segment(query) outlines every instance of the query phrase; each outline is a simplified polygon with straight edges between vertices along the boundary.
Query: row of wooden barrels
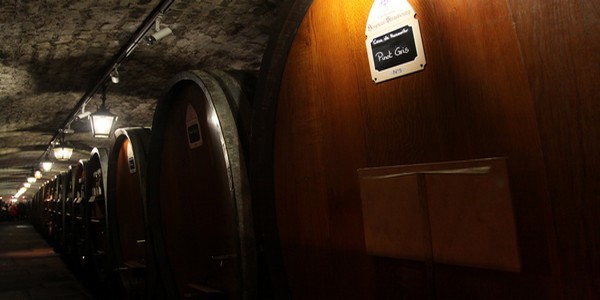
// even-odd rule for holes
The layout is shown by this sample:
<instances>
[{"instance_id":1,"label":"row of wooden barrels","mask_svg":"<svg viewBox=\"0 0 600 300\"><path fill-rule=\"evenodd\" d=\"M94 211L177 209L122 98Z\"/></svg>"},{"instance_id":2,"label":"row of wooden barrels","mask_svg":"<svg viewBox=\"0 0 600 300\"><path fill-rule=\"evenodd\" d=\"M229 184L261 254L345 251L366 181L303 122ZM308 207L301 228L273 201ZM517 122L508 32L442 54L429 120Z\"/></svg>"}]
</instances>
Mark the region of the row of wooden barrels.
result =
<instances>
[{"instance_id":1,"label":"row of wooden barrels","mask_svg":"<svg viewBox=\"0 0 600 300\"><path fill-rule=\"evenodd\" d=\"M167 94L157 105L152 128L121 128L116 130L114 143L110 149L94 149L89 159L80 161L41 187L32 200L32 221L62 254L84 270L94 284L130 296L148 297L153 294L176 298L186 295L208 295L212 297L242 298L255 290L256 252L250 195L243 144L248 144L252 93L255 83L255 75L246 72L189 71L178 75Z\"/></svg>"},{"instance_id":2,"label":"row of wooden barrels","mask_svg":"<svg viewBox=\"0 0 600 300\"><path fill-rule=\"evenodd\" d=\"M587 51L597 43L588 33L594 11L573 0L558 4L562 9L540 6L538 1L499 2L491 6L485 1L437 2L411 1L420 25L427 65L421 72L379 83L372 82L365 43L365 27L372 4L386 1L284 0L257 78L241 72L199 71L183 73L174 79L158 103L151 128L126 128L118 131L111 151L99 149L39 191L34 200L38 226L64 251L73 254L101 278L118 276L131 293L166 298L197 297L241 299L424 299L503 299L598 298L600 260L591 253L599 253L596 192L598 161L589 157L599 151L598 134L597 70L585 66L598 59L598 51ZM367 234L379 233L401 250L407 248L406 210L395 207L411 194L405 191L387 192L382 206L366 221L366 210L381 197L363 198L357 169L471 159L506 157L514 223L515 269L505 270L441 261L435 252L415 258L373 252ZM449 235L467 241L456 251L468 256L472 249L495 238L469 236L471 228L488 229L485 218L465 218L477 206L467 201L463 211L453 202L444 203L442 217L455 212L458 230ZM582 42L565 42L565 35L554 34L557 23ZM553 48L562 49L560 59L542 54ZM482 190L478 185L464 187L465 196ZM427 242L430 248L438 247L434 231ZM563 17L558 11L577 12L578 18ZM492 259L506 249L490 249ZM507 181L498 182L494 187L508 189ZM382 227L368 228L373 220ZM443 234L454 230L446 225Z\"/></svg>"}]
</instances>

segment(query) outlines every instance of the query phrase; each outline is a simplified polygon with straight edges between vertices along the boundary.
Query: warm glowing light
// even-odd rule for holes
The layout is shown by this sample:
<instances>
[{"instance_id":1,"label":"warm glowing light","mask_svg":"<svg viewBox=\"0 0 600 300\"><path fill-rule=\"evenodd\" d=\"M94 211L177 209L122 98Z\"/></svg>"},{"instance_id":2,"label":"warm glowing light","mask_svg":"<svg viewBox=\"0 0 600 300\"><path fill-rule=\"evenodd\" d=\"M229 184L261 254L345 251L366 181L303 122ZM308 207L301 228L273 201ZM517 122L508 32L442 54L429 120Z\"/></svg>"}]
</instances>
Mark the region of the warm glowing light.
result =
<instances>
[{"instance_id":1,"label":"warm glowing light","mask_svg":"<svg viewBox=\"0 0 600 300\"><path fill-rule=\"evenodd\" d=\"M52 169L53 163L54 162L49 161L45 161L43 162L42 163L42 169L46 172L50 171Z\"/></svg>"},{"instance_id":2,"label":"warm glowing light","mask_svg":"<svg viewBox=\"0 0 600 300\"><path fill-rule=\"evenodd\" d=\"M27 180L28 183L34 183L38 180L34 177L32 176L30 177L28 177Z\"/></svg>"},{"instance_id":3,"label":"warm glowing light","mask_svg":"<svg viewBox=\"0 0 600 300\"><path fill-rule=\"evenodd\" d=\"M56 158L57 159L61 161L66 161L70 159L72 155L73 151L73 149L72 147L62 146L58 146L53 149L54 155Z\"/></svg>"},{"instance_id":4,"label":"warm glowing light","mask_svg":"<svg viewBox=\"0 0 600 300\"><path fill-rule=\"evenodd\" d=\"M92 129L92 133L94 137L99 138L107 138L110 136L113 126L117 119L118 118L107 110L103 110L99 109L99 110L91 115L90 120Z\"/></svg>"},{"instance_id":5,"label":"warm glowing light","mask_svg":"<svg viewBox=\"0 0 600 300\"><path fill-rule=\"evenodd\" d=\"M27 188L25 187L21 187L13 197L11 200L11 201L16 202L18 198L19 197L24 194L27 190Z\"/></svg>"},{"instance_id":6,"label":"warm glowing light","mask_svg":"<svg viewBox=\"0 0 600 300\"><path fill-rule=\"evenodd\" d=\"M22 185L26 188L30 188L31 187L31 183L27 183L29 182L25 183Z\"/></svg>"},{"instance_id":7,"label":"warm glowing light","mask_svg":"<svg viewBox=\"0 0 600 300\"><path fill-rule=\"evenodd\" d=\"M113 119L113 117L109 116L94 116L95 133L98 135L107 135L110 131Z\"/></svg>"},{"instance_id":8,"label":"warm glowing light","mask_svg":"<svg viewBox=\"0 0 600 300\"><path fill-rule=\"evenodd\" d=\"M119 81L119 73L117 69L115 69L110 73L111 81L115 84L119 83L120 79Z\"/></svg>"},{"instance_id":9,"label":"warm glowing light","mask_svg":"<svg viewBox=\"0 0 600 300\"><path fill-rule=\"evenodd\" d=\"M38 179L42 178L42 174L43 175L41 171L39 170L35 170L34 172L34 176L37 180Z\"/></svg>"}]
</instances>

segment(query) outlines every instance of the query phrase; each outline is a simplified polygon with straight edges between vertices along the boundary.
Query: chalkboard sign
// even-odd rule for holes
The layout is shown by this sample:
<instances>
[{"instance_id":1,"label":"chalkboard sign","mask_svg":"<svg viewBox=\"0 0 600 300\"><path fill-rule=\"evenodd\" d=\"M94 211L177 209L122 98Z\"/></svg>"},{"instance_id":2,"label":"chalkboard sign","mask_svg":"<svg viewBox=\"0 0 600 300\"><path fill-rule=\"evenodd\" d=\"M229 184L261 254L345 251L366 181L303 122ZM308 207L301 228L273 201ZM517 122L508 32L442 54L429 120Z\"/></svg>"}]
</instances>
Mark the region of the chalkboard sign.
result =
<instances>
[{"instance_id":1,"label":"chalkboard sign","mask_svg":"<svg viewBox=\"0 0 600 300\"><path fill-rule=\"evenodd\" d=\"M188 104L186 115L186 124L187 134L190 150L202 146L202 135L199 122L198 120L198 116L195 110L192 105Z\"/></svg>"},{"instance_id":2,"label":"chalkboard sign","mask_svg":"<svg viewBox=\"0 0 600 300\"><path fill-rule=\"evenodd\" d=\"M395 78L417 72L424 69L426 62L419 23L416 17L416 13L407 0L374 0L365 29L365 46L372 80L376 83L380 83Z\"/></svg>"},{"instance_id":3,"label":"chalkboard sign","mask_svg":"<svg viewBox=\"0 0 600 300\"><path fill-rule=\"evenodd\" d=\"M195 123L190 126L187 127L188 136L189 144L192 145L193 145L201 141L200 128L198 123Z\"/></svg>"},{"instance_id":4,"label":"chalkboard sign","mask_svg":"<svg viewBox=\"0 0 600 300\"><path fill-rule=\"evenodd\" d=\"M373 58L374 66L376 70L380 71L409 62L414 60L418 55L415 43L415 39L412 27L408 25L374 38L371 42L371 47Z\"/></svg>"}]
</instances>

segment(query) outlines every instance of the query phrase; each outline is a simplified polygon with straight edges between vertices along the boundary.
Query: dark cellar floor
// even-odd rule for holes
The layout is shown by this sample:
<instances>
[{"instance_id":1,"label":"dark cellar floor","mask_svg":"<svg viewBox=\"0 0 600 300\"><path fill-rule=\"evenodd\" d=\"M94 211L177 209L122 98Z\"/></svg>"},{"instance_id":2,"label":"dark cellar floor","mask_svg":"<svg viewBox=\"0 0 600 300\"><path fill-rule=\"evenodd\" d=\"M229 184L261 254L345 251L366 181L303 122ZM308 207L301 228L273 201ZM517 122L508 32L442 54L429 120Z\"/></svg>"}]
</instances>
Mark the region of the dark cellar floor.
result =
<instances>
[{"instance_id":1,"label":"dark cellar floor","mask_svg":"<svg viewBox=\"0 0 600 300\"><path fill-rule=\"evenodd\" d=\"M93 295L79 282L63 261L27 221L1 221L0 226L0 300L67 299L94 299Z\"/></svg>"}]
</instances>

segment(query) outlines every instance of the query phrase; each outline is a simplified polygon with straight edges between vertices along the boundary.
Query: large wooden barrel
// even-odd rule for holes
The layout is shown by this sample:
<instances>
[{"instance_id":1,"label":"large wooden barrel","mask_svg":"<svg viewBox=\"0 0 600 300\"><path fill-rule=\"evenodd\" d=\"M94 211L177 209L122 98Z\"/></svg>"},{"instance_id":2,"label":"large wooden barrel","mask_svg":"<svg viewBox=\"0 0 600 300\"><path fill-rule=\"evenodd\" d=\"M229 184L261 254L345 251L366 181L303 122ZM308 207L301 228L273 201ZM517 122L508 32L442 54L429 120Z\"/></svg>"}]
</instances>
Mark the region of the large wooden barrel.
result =
<instances>
[{"instance_id":1,"label":"large wooden barrel","mask_svg":"<svg viewBox=\"0 0 600 300\"><path fill-rule=\"evenodd\" d=\"M52 217L51 208L51 192L53 180L49 180L44 183L43 187L41 190L40 200L41 204L41 228L42 226L41 232L45 239L49 239L51 230L51 215Z\"/></svg>"},{"instance_id":2,"label":"large wooden barrel","mask_svg":"<svg viewBox=\"0 0 600 300\"><path fill-rule=\"evenodd\" d=\"M68 256L72 257L74 250L74 240L73 229L75 216L73 211L75 194L74 191L74 177L75 169L76 165L71 165L65 173L63 178L64 182L64 193L65 197L64 214L64 240L63 253Z\"/></svg>"},{"instance_id":3,"label":"large wooden barrel","mask_svg":"<svg viewBox=\"0 0 600 300\"><path fill-rule=\"evenodd\" d=\"M40 217L41 216L39 212L38 199L39 190L34 193L29 203L29 217L28 215L29 220L37 231Z\"/></svg>"},{"instance_id":4,"label":"large wooden barrel","mask_svg":"<svg viewBox=\"0 0 600 300\"><path fill-rule=\"evenodd\" d=\"M43 184L42 184L32 197L31 201L30 202L30 212L28 218L34 227L39 233L40 231L41 217L41 204L39 200L39 195L41 194L41 190L43 186Z\"/></svg>"},{"instance_id":5,"label":"large wooden barrel","mask_svg":"<svg viewBox=\"0 0 600 300\"><path fill-rule=\"evenodd\" d=\"M57 193L56 193L58 181L58 174L54 178L49 181L46 185L45 194L45 198L47 210L47 228L46 233L50 243L54 244L57 236L56 230L58 217L57 210Z\"/></svg>"},{"instance_id":6,"label":"large wooden barrel","mask_svg":"<svg viewBox=\"0 0 600 300\"><path fill-rule=\"evenodd\" d=\"M598 3L593 1L566 1L543 6L540 1L483 2L479 1L410 1L420 22L427 64L423 71L381 83L374 83L371 78L365 43L365 27L373 0L343 1L316 0L312 1L290 1L288 12L282 12L281 32L273 37L263 61L254 106L251 157L253 197L265 242L280 240L286 281L278 281L278 261L271 261L272 291L290 292L295 299L372 299L434 296L440 298L500 299L597 298L600 283L599 236L600 221L596 189L600 162L595 158L600 149L600 127L597 80L600 70L594 62L600 61L597 19ZM433 276L427 277L421 262L371 255L366 252L362 207L357 168L507 156L522 267L519 273L436 263ZM278 257L277 248L266 249Z\"/></svg>"},{"instance_id":7,"label":"large wooden barrel","mask_svg":"<svg viewBox=\"0 0 600 300\"><path fill-rule=\"evenodd\" d=\"M33 197L31 203L31 213L29 217L32 223L38 232L42 233L44 230L44 225L45 219L44 221L43 193L44 185L43 183Z\"/></svg>"},{"instance_id":8,"label":"large wooden barrel","mask_svg":"<svg viewBox=\"0 0 600 300\"><path fill-rule=\"evenodd\" d=\"M59 252L63 252L65 248L66 242L66 234L65 230L66 216L66 196L67 176L67 172L66 171L59 173L56 177L54 196L56 200L54 204L53 225L53 243L55 250Z\"/></svg>"},{"instance_id":9,"label":"large wooden barrel","mask_svg":"<svg viewBox=\"0 0 600 300\"><path fill-rule=\"evenodd\" d=\"M153 119L147 191L150 220L151 237L155 249L158 272L163 278L165 290L170 298L193 296L239 299L253 298L255 293L255 251L250 198L243 151L239 137L248 135L239 133L237 120L249 118L246 111L237 108L247 106L250 95L246 95L241 87L246 83L233 79L228 73L217 71L210 72L193 71L179 74L174 80L165 96L160 99ZM233 84L224 87L225 81Z\"/></svg>"},{"instance_id":10,"label":"large wooden barrel","mask_svg":"<svg viewBox=\"0 0 600 300\"><path fill-rule=\"evenodd\" d=\"M144 297L147 273L146 269L148 253L150 249L147 236L146 199L146 170L151 130L147 128L122 128L115 131L115 141L109 155L107 183L107 211L111 217L108 227L110 231L111 247L111 268L117 270L120 283L126 295L140 297Z\"/></svg>"},{"instance_id":11,"label":"large wooden barrel","mask_svg":"<svg viewBox=\"0 0 600 300\"><path fill-rule=\"evenodd\" d=\"M86 266L91 277L94 283L99 286L103 286L110 271L108 268L108 252L109 248L107 223L109 218L106 207L106 194L108 158L108 150L104 148L94 148L88 161L85 172L88 196L84 201L85 209L84 224L86 232L85 245L86 243Z\"/></svg>"},{"instance_id":12,"label":"large wooden barrel","mask_svg":"<svg viewBox=\"0 0 600 300\"><path fill-rule=\"evenodd\" d=\"M88 236L87 234L86 213L86 202L89 196L89 187L87 184L87 174L86 170L88 159L80 159L73 169L73 187L74 197L72 210L73 218L72 232L73 236L72 240L73 244L73 259L78 267L82 267L85 265L86 257L88 254L86 240Z\"/></svg>"}]
</instances>

